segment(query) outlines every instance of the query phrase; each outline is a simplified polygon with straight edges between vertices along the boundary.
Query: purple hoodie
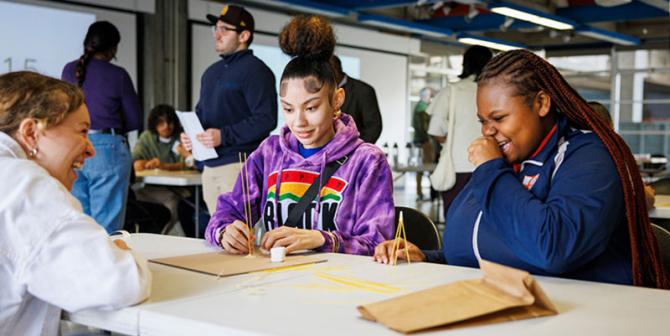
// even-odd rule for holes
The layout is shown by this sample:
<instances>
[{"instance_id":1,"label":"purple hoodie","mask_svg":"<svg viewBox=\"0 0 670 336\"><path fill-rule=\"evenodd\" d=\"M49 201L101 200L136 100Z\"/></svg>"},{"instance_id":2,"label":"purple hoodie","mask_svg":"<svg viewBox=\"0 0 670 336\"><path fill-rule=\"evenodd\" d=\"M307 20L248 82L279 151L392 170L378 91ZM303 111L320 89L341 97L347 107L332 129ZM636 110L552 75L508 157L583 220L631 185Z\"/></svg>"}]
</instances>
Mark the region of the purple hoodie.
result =
<instances>
[{"instance_id":1,"label":"purple hoodie","mask_svg":"<svg viewBox=\"0 0 670 336\"><path fill-rule=\"evenodd\" d=\"M352 118L344 113L335 122L336 135L322 150L308 158L303 158L298 151L298 142L287 126L283 127L279 136L275 135L269 137L249 157L243 169L248 179L252 223L259 221L269 230L281 226L287 219L289 210L297 203L315 178L319 177L327 163L347 158L321 190L320 196L310 206L299 222L303 228L321 230L326 242L318 251L328 252L333 250L333 242L325 230L337 236L339 243L338 252L351 254L372 255L376 245L393 237L395 227L392 178L390 169L383 153L380 149L359 139L359 133ZM239 176L232 192L224 193L219 196L216 211L212 216L206 230L206 240L216 245L217 233L235 220L245 222L241 176Z\"/></svg>"}]
</instances>

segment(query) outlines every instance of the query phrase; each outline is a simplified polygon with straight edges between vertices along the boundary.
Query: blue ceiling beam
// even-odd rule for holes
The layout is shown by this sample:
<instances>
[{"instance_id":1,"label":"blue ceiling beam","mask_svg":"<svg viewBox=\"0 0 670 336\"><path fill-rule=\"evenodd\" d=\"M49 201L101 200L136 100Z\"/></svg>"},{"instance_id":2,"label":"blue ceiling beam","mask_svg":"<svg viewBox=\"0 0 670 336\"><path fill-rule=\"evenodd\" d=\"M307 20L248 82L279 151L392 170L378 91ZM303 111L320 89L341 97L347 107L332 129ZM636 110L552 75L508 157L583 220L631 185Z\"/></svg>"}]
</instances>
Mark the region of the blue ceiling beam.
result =
<instances>
[{"instance_id":1,"label":"blue ceiling beam","mask_svg":"<svg viewBox=\"0 0 670 336\"><path fill-rule=\"evenodd\" d=\"M424 24L419 22L411 21L374 14L360 14L357 21L368 24L385 27L393 29L406 31L421 35L440 37L455 35L452 30L445 28L437 27L433 25Z\"/></svg>"},{"instance_id":2,"label":"blue ceiling beam","mask_svg":"<svg viewBox=\"0 0 670 336\"><path fill-rule=\"evenodd\" d=\"M456 31L471 32L496 31L500 30L500 26L505 22L505 16L492 13L490 14L484 14L480 13L468 22L464 16L449 16L426 20L419 20L418 22ZM524 28L529 28L535 26L534 24L519 20L515 20L513 24L507 29L509 31Z\"/></svg>"},{"instance_id":3,"label":"blue ceiling beam","mask_svg":"<svg viewBox=\"0 0 670 336\"><path fill-rule=\"evenodd\" d=\"M350 14L350 9L348 8L329 3L313 1L305 0L280 0L281 2L286 3L288 7L307 10L310 9L319 14L337 15L346 16ZM332 3L334 1L328 1Z\"/></svg>"},{"instance_id":4,"label":"blue ceiling beam","mask_svg":"<svg viewBox=\"0 0 670 336\"><path fill-rule=\"evenodd\" d=\"M363 10L378 9L399 7L416 5L418 1L398 0L370 0L366 1L355 1L356 5L355 4L354 9L359 10ZM432 4L438 1L436 0L426 0L423 4Z\"/></svg>"},{"instance_id":5,"label":"blue ceiling beam","mask_svg":"<svg viewBox=\"0 0 670 336\"><path fill-rule=\"evenodd\" d=\"M590 5L576 6L565 8L560 8L556 10L556 15L564 17L583 23L606 22L615 21L659 18L663 17L668 18L668 12L656 7L651 6L640 2L632 2L627 4L610 7L606 7L595 5Z\"/></svg>"}]
</instances>

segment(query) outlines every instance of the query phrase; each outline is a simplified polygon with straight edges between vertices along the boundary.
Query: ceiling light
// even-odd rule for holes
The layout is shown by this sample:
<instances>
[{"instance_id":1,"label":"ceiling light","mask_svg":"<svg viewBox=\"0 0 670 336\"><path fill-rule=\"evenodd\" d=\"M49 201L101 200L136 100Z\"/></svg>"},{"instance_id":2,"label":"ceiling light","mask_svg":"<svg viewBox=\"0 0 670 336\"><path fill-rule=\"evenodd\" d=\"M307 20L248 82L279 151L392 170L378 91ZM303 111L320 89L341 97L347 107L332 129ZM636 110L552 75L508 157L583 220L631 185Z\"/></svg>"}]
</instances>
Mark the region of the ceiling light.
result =
<instances>
[{"instance_id":1,"label":"ceiling light","mask_svg":"<svg viewBox=\"0 0 670 336\"><path fill-rule=\"evenodd\" d=\"M614 43L620 45L632 46L640 44L640 40L636 37L618 33L592 27L581 27L574 31L578 34L589 37Z\"/></svg>"},{"instance_id":2,"label":"ceiling light","mask_svg":"<svg viewBox=\"0 0 670 336\"><path fill-rule=\"evenodd\" d=\"M486 47L493 49L505 51L519 49L525 49L527 46L520 44L496 39L480 36L465 34L459 34L457 40L461 43L473 45L478 45Z\"/></svg>"},{"instance_id":3,"label":"ceiling light","mask_svg":"<svg viewBox=\"0 0 670 336\"><path fill-rule=\"evenodd\" d=\"M540 25L559 30L567 30L572 29L577 25L570 20L546 13L521 6L500 2L496 2L489 5L489 10L495 13L506 16Z\"/></svg>"}]
</instances>

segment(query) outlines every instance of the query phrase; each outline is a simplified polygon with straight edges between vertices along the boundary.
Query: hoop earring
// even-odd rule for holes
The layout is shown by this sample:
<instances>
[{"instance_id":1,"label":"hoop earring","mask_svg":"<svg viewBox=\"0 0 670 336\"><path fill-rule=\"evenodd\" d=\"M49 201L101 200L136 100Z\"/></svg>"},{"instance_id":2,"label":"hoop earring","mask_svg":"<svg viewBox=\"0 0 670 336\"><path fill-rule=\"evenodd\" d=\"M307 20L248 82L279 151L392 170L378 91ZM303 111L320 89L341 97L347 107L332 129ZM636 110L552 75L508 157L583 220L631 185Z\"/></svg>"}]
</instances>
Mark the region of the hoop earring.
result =
<instances>
[{"instance_id":1,"label":"hoop earring","mask_svg":"<svg viewBox=\"0 0 670 336\"><path fill-rule=\"evenodd\" d=\"M38 148L36 147L31 149L30 149L28 153L28 158L31 159L35 158L38 153Z\"/></svg>"}]
</instances>

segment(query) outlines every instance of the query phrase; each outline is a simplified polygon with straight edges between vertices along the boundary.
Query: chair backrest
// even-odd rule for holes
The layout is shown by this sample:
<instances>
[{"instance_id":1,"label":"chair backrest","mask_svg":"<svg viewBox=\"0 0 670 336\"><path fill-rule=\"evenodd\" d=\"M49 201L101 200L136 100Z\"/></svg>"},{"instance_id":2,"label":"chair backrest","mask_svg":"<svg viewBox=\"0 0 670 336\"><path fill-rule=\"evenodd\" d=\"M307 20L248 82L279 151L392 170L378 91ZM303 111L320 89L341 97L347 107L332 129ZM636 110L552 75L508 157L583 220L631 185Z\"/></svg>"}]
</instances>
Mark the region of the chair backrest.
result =
<instances>
[{"instance_id":1,"label":"chair backrest","mask_svg":"<svg viewBox=\"0 0 670 336\"><path fill-rule=\"evenodd\" d=\"M670 276L670 231L669 231L658 225L652 223L652 230L655 236L658 243L659 251L664 268L667 275Z\"/></svg>"},{"instance_id":2,"label":"chair backrest","mask_svg":"<svg viewBox=\"0 0 670 336\"><path fill-rule=\"evenodd\" d=\"M400 210L402 211L407 240L414 244L422 250L436 250L441 249L441 238L437 228L430 218L421 212L415 209L406 207L399 206L395 208L395 223L398 223Z\"/></svg>"},{"instance_id":3,"label":"chair backrest","mask_svg":"<svg viewBox=\"0 0 670 336\"><path fill-rule=\"evenodd\" d=\"M661 178L651 184L651 185L654 189L657 195L658 194L670 194L670 178L664 177L666 178Z\"/></svg>"}]
</instances>

